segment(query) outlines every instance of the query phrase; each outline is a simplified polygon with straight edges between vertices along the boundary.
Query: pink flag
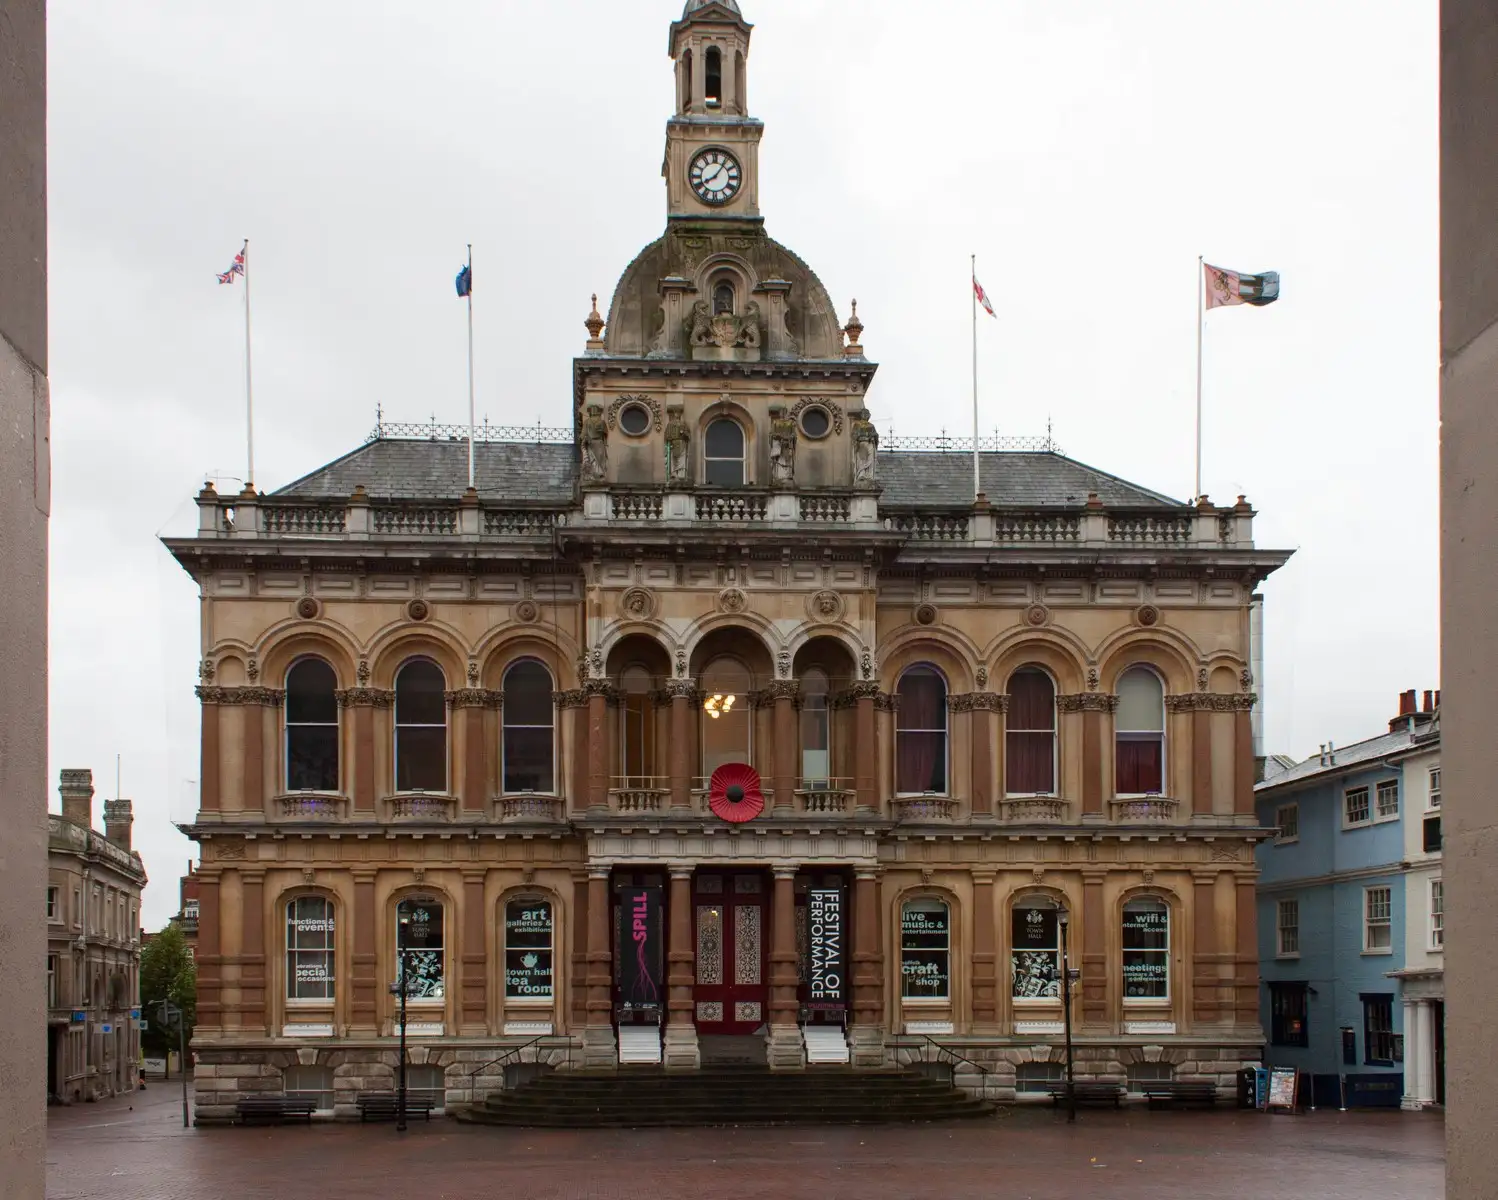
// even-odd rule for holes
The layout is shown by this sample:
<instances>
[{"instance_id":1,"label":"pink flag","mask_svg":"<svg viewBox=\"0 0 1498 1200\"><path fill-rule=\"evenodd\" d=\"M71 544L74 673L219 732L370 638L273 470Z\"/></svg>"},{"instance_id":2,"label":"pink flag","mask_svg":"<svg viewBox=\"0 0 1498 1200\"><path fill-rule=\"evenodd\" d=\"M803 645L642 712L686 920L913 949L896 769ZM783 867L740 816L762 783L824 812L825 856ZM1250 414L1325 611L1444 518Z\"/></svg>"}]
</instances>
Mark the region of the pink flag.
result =
<instances>
[{"instance_id":1,"label":"pink flag","mask_svg":"<svg viewBox=\"0 0 1498 1200\"><path fill-rule=\"evenodd\" d=\"M990 316L997 316L984 290L979 282L974 277L972 282L975 294L977 299Z\"/></svg>"},{"instance_id":2,"label":"pink flag","mask_svg":"<svg viewBox=\"0 0 1498 1200\"><path fill-rule=\"evenodd\" d=\"M1277 272L1266 272L1256 275L1242 274L1203 263L1205 278L1205 308L1209 310L1216 307L1243 304L1262 306L1274 302L1279 295L1279 276Z\"/></svg>"}]
</instances>

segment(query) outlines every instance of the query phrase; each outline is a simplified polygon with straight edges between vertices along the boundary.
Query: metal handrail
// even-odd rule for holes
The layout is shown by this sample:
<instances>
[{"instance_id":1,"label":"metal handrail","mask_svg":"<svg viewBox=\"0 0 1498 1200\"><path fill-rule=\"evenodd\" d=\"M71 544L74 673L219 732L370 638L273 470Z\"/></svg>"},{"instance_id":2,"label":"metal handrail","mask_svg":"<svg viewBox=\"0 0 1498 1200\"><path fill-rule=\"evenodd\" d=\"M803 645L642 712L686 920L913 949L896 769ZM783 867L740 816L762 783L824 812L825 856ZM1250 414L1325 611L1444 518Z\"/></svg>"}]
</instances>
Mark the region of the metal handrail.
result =
<instances>
[{"instance_id":1,"label":"metal handrail","mask_svg":"<svg viewBox=\"0 0 1498 1200\"><path fill-rule=\"evenodd\" d=\"M469 1078L474 1078L490 1067L508 1065L511 1059L528 1048L538 1046L541 1042L551 1040L559 1041L567 1047L567 1065L571 1067L572 1059L573 1038L569 1035L541 1034L509 1048L501 1055L466 1072Z\"/></svg>"},{"instance_id":2,"label":"metal handrail","mask_svg":"<svg viewBox=\"0 0 1498 1200\"><path fill-rule=\"evenodd\" d=\"M935 1048L940 1055L945 1055L954 1061L965 1064L982 1074L989 1075L994 1074L990 1068L970 1059L926 1034L907 1034L897 1036L893 1041L894 1049L908 1048L902 1045L901 1038L915 1039L922 1050L923 1056L921 1061L926 1062L932 1061L924 1056L928 1047Z\"/></svg>"}]
</instances>

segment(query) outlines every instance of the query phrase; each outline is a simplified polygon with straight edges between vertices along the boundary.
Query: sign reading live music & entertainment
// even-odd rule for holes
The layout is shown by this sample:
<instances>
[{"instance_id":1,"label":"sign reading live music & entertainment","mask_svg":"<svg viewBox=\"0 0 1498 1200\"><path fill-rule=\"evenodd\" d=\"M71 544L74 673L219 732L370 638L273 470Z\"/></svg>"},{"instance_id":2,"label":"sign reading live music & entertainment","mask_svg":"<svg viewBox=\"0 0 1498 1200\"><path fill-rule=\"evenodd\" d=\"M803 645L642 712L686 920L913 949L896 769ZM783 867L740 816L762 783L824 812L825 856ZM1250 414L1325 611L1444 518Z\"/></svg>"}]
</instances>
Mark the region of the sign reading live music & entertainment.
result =
<instances>
[{"instance_id":1,"label":"sign reading live music & entertainment","mask_svg":"<svg viewBox=\"0 0 1498 1200\"><path fill-rule=\"evenodd\" d=\"M807 974L810 1006L816 1008L841 1008L845 1002L844 904L841 888L810 889L808 896L808 948L809 960Z\"/></svg>"},{"instance_id":2,"label":"sign reading live music & entertainment","mask_svg":"<svg viewBox=\"0 0 1498 1200\"><path fill-rule=\"evenodd\" d=\"M662 888L653 886L629 886L619 893L618 963L621 1007L628 1013L659 1009L662 1003L661 978L663 906Z\"/></svg>"}]
</instances>

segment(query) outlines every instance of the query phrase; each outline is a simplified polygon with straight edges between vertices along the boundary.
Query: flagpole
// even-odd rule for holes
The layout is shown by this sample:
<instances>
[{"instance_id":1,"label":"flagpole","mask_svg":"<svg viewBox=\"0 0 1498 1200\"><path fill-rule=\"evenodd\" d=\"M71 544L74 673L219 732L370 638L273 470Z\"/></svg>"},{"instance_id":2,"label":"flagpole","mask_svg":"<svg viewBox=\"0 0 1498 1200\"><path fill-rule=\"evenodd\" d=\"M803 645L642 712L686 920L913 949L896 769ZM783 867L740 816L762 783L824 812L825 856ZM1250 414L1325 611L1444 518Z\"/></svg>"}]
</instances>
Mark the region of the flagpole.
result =
<instances>
[{"instance_id":1,"label":"flagpole","mask_svg":"<svg viewBox=\"0 0 1498 1200\"><path fill-rule=\"evenodd\" d=\"M251 332L250 273L248 257L248 240L246 237L242 250L245 290L246 386L247 462L246 490L252 490L254 473Z\"/></svg>"},{"instance_id":2,"label":"flagpole","mask_svg":"<svg viewBox=\"0 0 1498 1200\"><path fill-rule=\"evenodd\" d=\"M467 291L468 317L468 375L469 407L468 434L468 489L475 489L475 456L474 445L475 411L473 340L472 257L472 246L468 243L468 287Z\"/></svg>"},{"instance_id":3,"label":"flagpole","mask_svg":"<svg viewBox=\"0 0 1498 1200\"><path fill-rule=\"evenodd\" d=\"M1202 362L1204 315L1203 299L1204 287L1204 275L1203 256L1199 255L1196 277L1197 318L1196 341L1196 381L1195 414L1196 429L1195 452L1195 481L1192 502L1199 500L1202 493Z\"/></svg>"},{"instance_id":4,"label":"flagpole","mask_svg":"<svg viewBox=\"0 0 1498 1200\"><path fill-rule=\"evenodd\" d=\"M976 337L977 319L976 254L971 255L970 273L970 292L972 335L972 394L973 416L973 482L975 498L981 494L979 443L978 376L977 369L977 341Z\"/></svg>"}]
</instances>

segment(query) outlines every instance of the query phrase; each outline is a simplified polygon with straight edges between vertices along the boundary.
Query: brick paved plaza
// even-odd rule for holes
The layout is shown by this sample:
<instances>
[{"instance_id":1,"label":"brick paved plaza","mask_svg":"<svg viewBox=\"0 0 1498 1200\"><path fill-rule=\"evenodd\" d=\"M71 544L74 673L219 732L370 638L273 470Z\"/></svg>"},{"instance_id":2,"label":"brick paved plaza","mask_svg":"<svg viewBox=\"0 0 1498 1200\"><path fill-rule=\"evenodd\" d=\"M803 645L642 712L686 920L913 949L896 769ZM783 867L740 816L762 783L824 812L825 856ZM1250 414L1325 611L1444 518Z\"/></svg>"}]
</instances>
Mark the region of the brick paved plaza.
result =
<instances>
[{"instance_id":1,"label":"brick paved plaza","mask_svg":"<svg viewBox=\"0 0 1498 1200\"><path fill-rule=\"evenodd\" d=\"M1293 1195L1325 1200L1436 1200L1443 1195L1443 1123L1440 1115L1385 1112L1270 1117L1259 1113L1082 1112L1075 1128L1048 1110L1012 1110L993 1120L927 1126L575 1132L475 1128L439 1118L399 1136L391 1126L335 1125L270 1129L182 1130L179 1092L159 1084L134 1097L51 1112L47 1196L52 1200L237 1200L409 1196L430 1200L523 1196L529 1200L666 1200L670 1198L865 1200L1118 1200Z\"/></svg>"}]
</instances>

